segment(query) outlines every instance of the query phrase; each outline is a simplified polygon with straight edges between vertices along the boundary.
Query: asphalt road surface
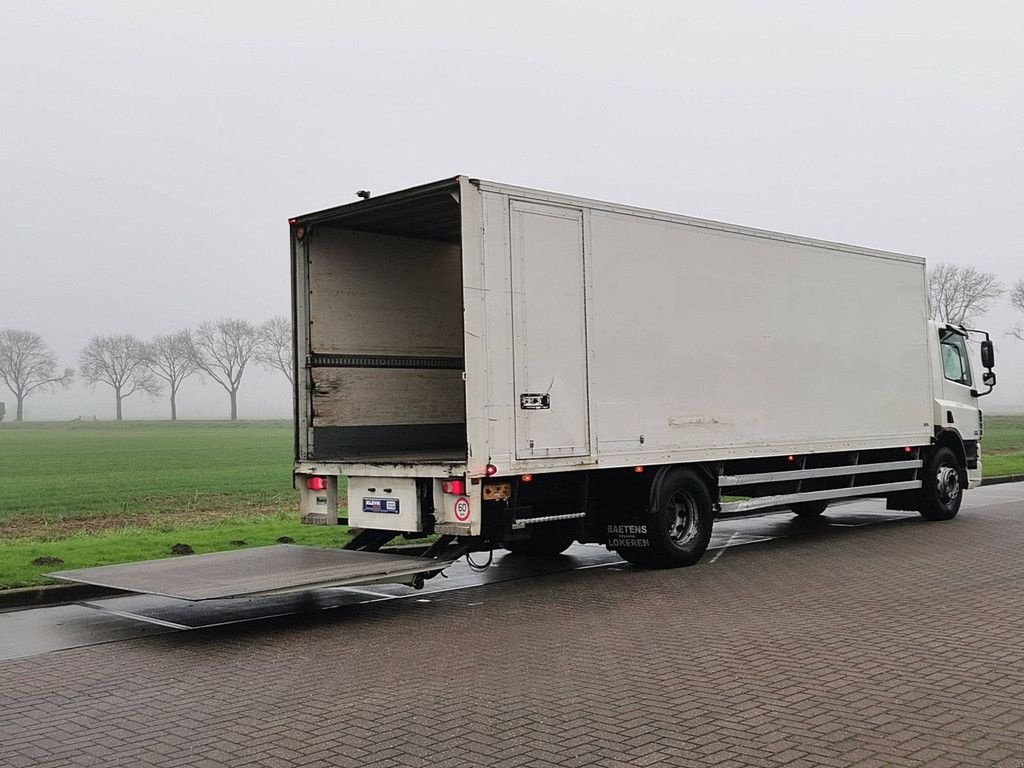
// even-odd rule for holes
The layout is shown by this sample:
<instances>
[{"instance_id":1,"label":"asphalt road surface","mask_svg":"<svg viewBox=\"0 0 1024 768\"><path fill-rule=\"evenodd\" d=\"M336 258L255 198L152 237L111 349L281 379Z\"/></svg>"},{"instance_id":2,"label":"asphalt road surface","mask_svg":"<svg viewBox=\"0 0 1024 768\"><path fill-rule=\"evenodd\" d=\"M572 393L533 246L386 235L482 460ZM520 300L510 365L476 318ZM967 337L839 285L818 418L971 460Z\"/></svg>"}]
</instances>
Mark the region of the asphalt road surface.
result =
<instances>
[{"instance_id":1,"label":"asphalt road surface","mask_svg":"<svg viewBox=\"0 0 1024 768\"><path fill-rule=\"evenodd\" d=\"M0 766L140 765L309 766L651 766L1024 766L1024 483L972 490L955 522L933 523L868 502L837 506L811 525L787 514L720 523L709 553L697 567L668 571L637 570L597 546L576 546L564 557L543 561L495 553L494 565L479 573L461 561L420 591L393 585L329 589L298 595L191 603L149 596L126 596L0 614Z\"/></svg>"}]
</instances>

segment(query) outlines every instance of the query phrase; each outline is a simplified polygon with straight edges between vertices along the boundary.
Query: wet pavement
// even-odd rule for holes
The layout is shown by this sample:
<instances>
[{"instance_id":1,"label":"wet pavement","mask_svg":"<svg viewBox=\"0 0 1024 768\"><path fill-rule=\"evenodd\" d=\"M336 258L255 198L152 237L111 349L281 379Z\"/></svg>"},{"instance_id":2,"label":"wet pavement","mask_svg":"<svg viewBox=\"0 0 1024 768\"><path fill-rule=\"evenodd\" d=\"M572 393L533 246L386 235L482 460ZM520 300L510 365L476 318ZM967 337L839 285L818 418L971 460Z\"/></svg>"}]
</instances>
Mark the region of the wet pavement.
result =
<instances>
[{"instance_id":1,"label":"wet pavement","mask_svg":"<svg viewBox=\"0 0 1024 768\"><path fill-rule=\"evenodd\" d=\"M880 501L838 505L811 523L783 514L717 523L712 548L696 568L643 572L597 546L575 546L567 555L546 561L495 552L493 565L477 573L463 559L419 591L396 585L324 589L298 595L190 602L133 594L0 615L0 766L112 765L493 765L1016 766L1024 762L1024 483L971 490L957 520L926 524L915 514L886 511Z\"/></svg>"},{"instance_id":2,"label":"wet pavement","mask_svg":"<svg viewBox=\"0 0 1024 768\"><path fill-rule=\"evenodd\" d=\"M490 566L477 570L489 559L486 553L473 554L474 567L463 558L419 590L396 584L320 589L303 593L194 602L152 595L128 595L89 600L73 604L0 612L0 659L18 658L53 651L167 633L209 628L391 600L442 601L444 593L575 570L595 568L630 569L617 555L600 546L576 544L562 557L544 559L515 555L496 549ZM786 537L822 537L835 530L919 520L917 513L886 511L882 501L870 500L833 505L819 521L804 522L788 512L766 516L718 521L705 561L714 563L726 549ZM965 494L964 511L983 505L1024 501L1024 483L990 486Z\"/></svg>"}]
</instances>

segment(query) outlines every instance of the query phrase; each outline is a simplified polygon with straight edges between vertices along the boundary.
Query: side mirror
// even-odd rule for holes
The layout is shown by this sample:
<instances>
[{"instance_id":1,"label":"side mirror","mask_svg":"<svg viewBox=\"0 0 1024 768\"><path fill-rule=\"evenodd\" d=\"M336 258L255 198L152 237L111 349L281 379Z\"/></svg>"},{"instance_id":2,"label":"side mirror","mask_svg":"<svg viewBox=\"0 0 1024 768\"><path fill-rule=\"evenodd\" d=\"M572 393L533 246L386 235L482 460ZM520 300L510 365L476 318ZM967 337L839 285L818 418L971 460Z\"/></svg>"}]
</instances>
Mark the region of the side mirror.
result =
<instances>
[{"instance_id":1,"label":"side mirror","mask_svg":"<svg viewBox=\"0 0 1024 768\"><path fill-rule=\"evenodd\" d=\"M988 371L983 374L982 379L983 383L987 386L991 388L995 387L996 381L996 374L992 371Z\"/></svg>"},{"instance_id":2,"label":"side mirror","mask_svg":"<svg viewBox=\"0 0 1024 768\"><path fill-rule=\"evenodd\" d=\"M995 366L994 357L994 346L991 340L987 339L981 342L980 349L982 366L987 369L991 369Z\"/></svg>"}]
</instances>

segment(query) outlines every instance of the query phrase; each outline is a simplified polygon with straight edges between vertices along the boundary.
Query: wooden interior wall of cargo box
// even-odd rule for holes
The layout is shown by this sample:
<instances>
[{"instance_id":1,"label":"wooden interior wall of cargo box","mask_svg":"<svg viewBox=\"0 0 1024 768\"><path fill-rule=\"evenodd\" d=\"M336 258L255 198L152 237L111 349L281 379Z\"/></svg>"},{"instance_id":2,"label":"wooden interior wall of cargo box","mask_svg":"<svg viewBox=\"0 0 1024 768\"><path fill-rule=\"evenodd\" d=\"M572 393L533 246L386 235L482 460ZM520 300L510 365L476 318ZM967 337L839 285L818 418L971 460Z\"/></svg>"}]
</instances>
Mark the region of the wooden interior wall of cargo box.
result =
<instances>
[{"instance_id":1,"label":"wooden interior wall of cargo box","mask_svg":"<svg viewBox=\"0 0 1024 768\"><path fill-rule=\"evenodd\" d=\"M410 454L466 454L461 258L459 244L319 225L309 236L309 371L312 395L313 459L407 458Z\"/></svg>"}]
</instances>

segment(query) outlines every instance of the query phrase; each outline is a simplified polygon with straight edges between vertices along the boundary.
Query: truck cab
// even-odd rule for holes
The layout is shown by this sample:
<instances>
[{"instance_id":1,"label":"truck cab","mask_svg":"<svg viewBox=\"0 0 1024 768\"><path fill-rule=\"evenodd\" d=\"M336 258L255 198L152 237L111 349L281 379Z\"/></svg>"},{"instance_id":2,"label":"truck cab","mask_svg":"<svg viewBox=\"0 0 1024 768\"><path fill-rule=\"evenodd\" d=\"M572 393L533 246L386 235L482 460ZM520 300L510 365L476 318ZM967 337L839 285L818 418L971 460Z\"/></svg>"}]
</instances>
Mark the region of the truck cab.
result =
<instances>
[{"instance_id":1,"label":"truck cab","mask_svg":"<svg viewBox=\"0 0 1024 768\"><path fill-rule=\"evenodd\" d=\"M967 473L969 489L980 485L982 474L980 447L983 430L983 418L978 399L991 391L995 383L993 347L988 334L948 323L932 321L930 325L934 342L932 349L934 422L937 442L947 442L962 457ZM978 377L972 366L969 342L971 334L983 334L985 338L981 343L981 364L988 370L979 378L988 389L984 392L978 392Z\"/></svg>"}]
</instances>

